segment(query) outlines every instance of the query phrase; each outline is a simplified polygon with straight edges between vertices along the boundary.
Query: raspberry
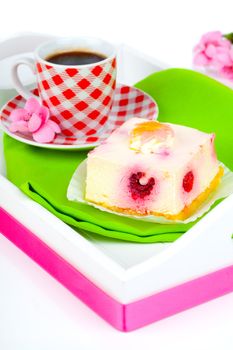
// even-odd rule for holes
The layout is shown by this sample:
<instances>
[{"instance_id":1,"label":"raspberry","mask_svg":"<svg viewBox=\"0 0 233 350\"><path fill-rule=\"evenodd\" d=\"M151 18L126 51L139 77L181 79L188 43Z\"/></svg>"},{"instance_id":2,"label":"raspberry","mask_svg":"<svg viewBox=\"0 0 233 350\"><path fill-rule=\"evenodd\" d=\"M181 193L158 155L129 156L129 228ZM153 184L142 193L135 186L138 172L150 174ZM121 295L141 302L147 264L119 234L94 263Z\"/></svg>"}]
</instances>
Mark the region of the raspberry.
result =
<instances>
[{"instance_id":1,"label":"raspberry","mask_svg":"<svg viewBox=\"0 0 233 350\"><path fill-rule=\"evenodd\" d=\"M132 174L129 179L129 187L131 194L132 198L135 200L139 199L137 198L143 199L147 196L149 196L155 184L155 180L153 177L149 178L148 182L145 184L141 184L139 180L145 176L145 173L141 172L137 172Z\"/></svg>"},{"instance_id":2,"label":"raspberry","mask_svg":"<svg viewBox=\"0 0 233 350\"><path fill-rule=\"evenodd\" d=\"M190 192L192 190L194 181L194 176L192 171L187 172L183 179L183 188L186 192Z\"/></svg>"}]
</instances>

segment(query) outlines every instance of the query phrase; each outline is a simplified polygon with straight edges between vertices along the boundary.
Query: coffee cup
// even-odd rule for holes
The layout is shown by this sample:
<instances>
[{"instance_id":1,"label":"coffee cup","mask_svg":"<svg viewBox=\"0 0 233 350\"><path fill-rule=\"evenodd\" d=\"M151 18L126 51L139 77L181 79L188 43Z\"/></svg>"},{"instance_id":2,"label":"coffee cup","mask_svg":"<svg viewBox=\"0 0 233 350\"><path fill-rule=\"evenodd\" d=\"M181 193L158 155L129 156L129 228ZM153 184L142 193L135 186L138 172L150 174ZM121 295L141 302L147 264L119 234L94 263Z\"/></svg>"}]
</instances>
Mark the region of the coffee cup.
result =
<instances>
[{"instance_id":1,"label":"coffee cup","mask_svg":"<svg viewBox=\"0 0 233 350\"><path fill-rule=\"evenodd\" d=\"M79 38L63 38L52 40L41 45L34 51L34 59L26 57L21 57L12 65L12 79L15 89L26 99L34 95L24 87L20 80L17 68L21 65L26 65L32 70L36 77L39 98L42 104L49 108L51 119L55 121L60 127L62 133L65 137L73 139L92 137L100 134L103 127L107 125L110 110L112 105L114 92L116 84L116 46L101 39L89 37L81 37Z\"/></svg>"}]
</instances>

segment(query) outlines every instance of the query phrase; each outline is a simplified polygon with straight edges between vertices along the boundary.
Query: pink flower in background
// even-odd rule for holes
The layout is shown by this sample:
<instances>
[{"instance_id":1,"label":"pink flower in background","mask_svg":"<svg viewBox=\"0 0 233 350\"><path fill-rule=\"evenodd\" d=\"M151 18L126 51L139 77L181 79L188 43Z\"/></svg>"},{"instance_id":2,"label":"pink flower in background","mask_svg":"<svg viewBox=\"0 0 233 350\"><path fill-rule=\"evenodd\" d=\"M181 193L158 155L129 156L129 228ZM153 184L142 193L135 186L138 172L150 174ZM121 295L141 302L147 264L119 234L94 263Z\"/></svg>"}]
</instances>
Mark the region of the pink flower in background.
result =
<instances>
[{"instance_id":1,"label":"pink flower in background","mask_svg":"<svg viewBox=\"0 0 233 350\"><path fill-rule=\"evenodd\" d=\"M221 31L213 31L203 35L198 45L195 46L194 51L193 64L199 66L212 66L217 67L225 65L230 63L229 52L231 48L231 42L222 36Z\"/></svg>"},{"instance_id":2,"label":"pink flower in background","mask_svg":"<svg viewBox=\"0 0 233 350\"><path fill-rule=\"evenodd\" d=\"M233 61L231 66L225 66L220 69L220 73L221 77L225 78L226 79L231 80L233 83Z\"/></svg>"},{"instance_id":3,"label":"pink flower in background","mask_svg":"<svg viewBox=\"0 0 233 350\"><path fill-rule=\"evenodd\" d=\"M31 97L25 102L25 107L13 110L10 116L11 122L9 129L12 132L32 133L32 138L37 142L44 143L48 143L54 140L56 133L61 133L60 127L53 120L49 120L50 114L48 108L40 104L36 98Z\"/></svg>"},{"instance_id":4,"label":"pink flower in background","mask_svg":"<svg viewBox=\"0 0 233 350\"><path fill-rule=\"evenodd\" d=\"M226 47L218 48L218 50L216 50L216 55L214 59L214 65L216 69L220 69L224 66L227 66L232 64L232 59L231 46L231 44L229 48Z\"/></svg>"},{"instance_id":5,"label":"pink flower in background","mask_svg":"<svg viewBox=\"0 0 233 350\"><path fill-rule=\"evenodd\" d=\"M233 81L233 49L232 47L230 51L229 49L229 61L221 66L219 68L219 72L221 76L222 77L229 80Z\"/></svg>"}]
</instances>

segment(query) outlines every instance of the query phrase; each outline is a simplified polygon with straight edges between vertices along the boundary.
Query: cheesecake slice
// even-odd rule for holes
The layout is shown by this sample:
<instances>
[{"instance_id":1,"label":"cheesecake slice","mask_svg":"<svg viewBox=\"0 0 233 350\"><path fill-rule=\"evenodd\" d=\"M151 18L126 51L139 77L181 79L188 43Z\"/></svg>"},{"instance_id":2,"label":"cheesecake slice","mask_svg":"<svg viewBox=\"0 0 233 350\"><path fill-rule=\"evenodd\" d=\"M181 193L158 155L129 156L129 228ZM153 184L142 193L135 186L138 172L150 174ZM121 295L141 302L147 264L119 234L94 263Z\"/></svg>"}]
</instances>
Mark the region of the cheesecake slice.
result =
<instances>
[{"instance_id":1,"label":"cheesecake slice","mask_svg":"<svg viewBox=\"0 0 233 350\"><path fill-rule=\"evenodd\" d=\"M88 154L87 167L86 190L85 196L87 201L97 204L114 211L135 215L151 215L162 216L174 220L182 220L190 216L218 185L223 174L223 170L217 159L214 146L214 134L208 134L189 127L137 118L132 118L112 133L106 141Z\"/></svg>"}]
</instances>

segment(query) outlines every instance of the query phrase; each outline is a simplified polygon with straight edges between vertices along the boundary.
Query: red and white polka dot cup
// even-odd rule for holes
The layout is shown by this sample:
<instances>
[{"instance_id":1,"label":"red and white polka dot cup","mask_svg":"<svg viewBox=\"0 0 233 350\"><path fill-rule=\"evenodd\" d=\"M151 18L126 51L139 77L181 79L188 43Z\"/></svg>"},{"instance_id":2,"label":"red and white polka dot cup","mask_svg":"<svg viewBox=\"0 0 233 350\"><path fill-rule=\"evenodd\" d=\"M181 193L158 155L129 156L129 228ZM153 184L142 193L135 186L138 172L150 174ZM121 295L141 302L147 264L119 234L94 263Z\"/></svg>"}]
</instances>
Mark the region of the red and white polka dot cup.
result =
<instances>
[{"instance_id":1,"label":"red and white polka dot cup","mask_svg":"<svg viewBox=\"0 0 233 350\"><path fill-rule=\"evenodd\" d=\"M58 123L64 136L72 138L86 138L89 136L98 136L105 124L107 124L109 114L113 100L113 96L116 84L116 47L113 45L103 40L89 37L81 37L79 38L63 38L54 40L43 44L35 50L35 59L23 58L18 59L12 68L12 77L15 88L24 98L28 99L32 94L22 85L18 75L18 67L23 64L29 66L36 75L37 81L37 85L41 102L50 109L51 119ZM107 58L103 60L92 64L70 66L51 63L46 61L46 57L57 52L79 50L77 49L100 53Z\"/></svg>"}]
</instances>

